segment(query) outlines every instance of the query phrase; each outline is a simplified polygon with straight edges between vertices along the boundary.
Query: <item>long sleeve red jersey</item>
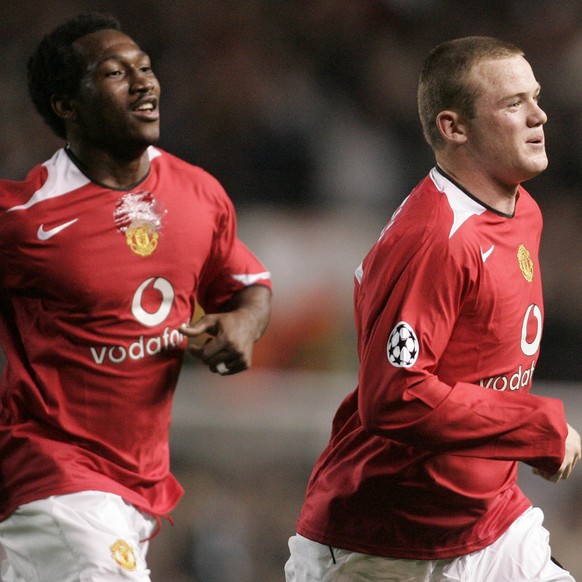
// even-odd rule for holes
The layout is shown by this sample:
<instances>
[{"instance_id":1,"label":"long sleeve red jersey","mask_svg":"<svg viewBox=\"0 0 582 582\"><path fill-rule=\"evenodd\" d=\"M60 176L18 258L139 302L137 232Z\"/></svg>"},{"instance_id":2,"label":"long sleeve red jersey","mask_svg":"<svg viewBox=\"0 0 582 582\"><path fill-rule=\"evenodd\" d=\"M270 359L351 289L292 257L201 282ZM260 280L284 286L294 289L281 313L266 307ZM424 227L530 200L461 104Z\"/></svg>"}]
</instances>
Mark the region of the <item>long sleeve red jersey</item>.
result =
<instances>
[{"instance_id":1,"label":"long sleeve red jersey","mask_svg":"<svg viewBox=\"0 0 582 582\"><path fill-rule=\"evenodd\" d=\"M529 394L538 357L543 323L542 288L538 255L543 218L534 199L520 186L514 216L503 215L483 205L436 168L405 199L355 274L355 311L360 367L358 387L346 397L335 415L330 442L316 463L296 531L315 541L340 548L387 557L414 559L440 559L467 554L493 543L530 504L516 483L518 460L551 473L557 471L563 459L567 426L561 401Z\"/></svg>"}]
</instances>

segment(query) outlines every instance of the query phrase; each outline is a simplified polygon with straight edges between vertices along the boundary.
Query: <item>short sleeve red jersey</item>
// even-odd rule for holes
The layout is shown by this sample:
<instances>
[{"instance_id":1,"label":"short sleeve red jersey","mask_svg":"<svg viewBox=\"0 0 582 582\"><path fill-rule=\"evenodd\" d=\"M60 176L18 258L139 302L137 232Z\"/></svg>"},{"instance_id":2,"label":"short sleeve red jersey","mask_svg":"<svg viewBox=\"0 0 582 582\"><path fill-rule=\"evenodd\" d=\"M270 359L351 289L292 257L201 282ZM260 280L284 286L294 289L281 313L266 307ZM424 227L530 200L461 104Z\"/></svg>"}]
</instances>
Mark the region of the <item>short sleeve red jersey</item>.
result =
<instances>
[{"instance_id":1,"label":"short sleeve red jersey","mask_svg":"<svg viewBox=\"0 0 582 582\"><path fill-rule=\"evenodd\" d=\"M502 215L483 205L435 168L405 200L357 271L355 285L355 310L360 368L358 387L344 401L335 415L330 442L313 470L297 532L320 543L379 556L412 559L439 559L463 555L480 549L495 541L530 504L517 485L517 460L552 473L561 466L567 429L562 402L529 394L538 357L543 321L542 291L538 253L542 224L540 209L528 193L520 186L514 216Z\"/></svg>"},{"instance_id":2,"label":"short sleeve red jersey","mask_svg":"<svg viewBox=\"0 0 582 582\"><path fill-rule=\"evenodd\" d=\"M8 363L0 384L0 520L20 504L51 495L93 489L116 493L145 511L164 515L174 507L183 491L170 472L168 442L172 399L187 341L176 329L191 319L197 297L204 309L213 311L248 284L270 285L270 275L237 237L233 205L218 182L206 172L152 146L148 151L152 168L146 178L130 190L114 190L89 181L62 149L47 162L34 168L24 182L0 181L0 338Z\"/></svg>"}]
</instances>

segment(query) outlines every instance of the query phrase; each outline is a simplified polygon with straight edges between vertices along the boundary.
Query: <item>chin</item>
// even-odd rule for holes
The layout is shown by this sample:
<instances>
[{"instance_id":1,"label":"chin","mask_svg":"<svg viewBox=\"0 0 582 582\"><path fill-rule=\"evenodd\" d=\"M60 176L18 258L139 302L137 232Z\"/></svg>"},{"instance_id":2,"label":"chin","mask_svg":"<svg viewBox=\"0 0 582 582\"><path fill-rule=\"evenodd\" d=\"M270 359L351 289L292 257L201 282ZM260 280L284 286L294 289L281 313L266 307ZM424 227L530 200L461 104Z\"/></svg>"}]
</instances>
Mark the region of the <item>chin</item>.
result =
<instances>
[{"instance_id":1,"label":"chin","mask_svg":"<svg viewBox=\"0 0 582 582\"><path fill-rule=\"evenodd\" d=\"M523 181L528 180L533 178L537 176L547 169L548 165L548 161L547 158L544 158L529 164L528 168L524 168L524 173L523 171L524 176Z\"/></svg>"},{"instance_id":2,"label":"chin","mask_svg":"<svg viewBox=\"0 0 582 582\"><path fill-rule=\"evenodd\" d=\"M534 170L535 174L534 175L536 176L540 174L546 170L548 166L548 162L546 161L543 163L538 164Z\"/></svg>"},{"instance_id":3,"label":"chin","mask_svg":"<svg viewBox=\"0 0 582 582\"><path fill-rule=\"evenodd\" d=\"M158 143L160 138L160 133L145 135L138 136L140 137L135 138L134 143L140 147L145 148L150 146L154 146Z\"/></svg>"},{"instance_id":4,"label":"chin","mask_svg":"<svg viewBox=\"0 0 582 582\"><path fill-rule=\"evenodd\" d=\"M129 133L135 141L141 141L145 143L155 143L159 140L160 134L160 126L158 121L154 122L144 123L134 127Z\"/></svg>"},{"instance_id":5,"label":"chin","mask_svg":"<svg viewBox=\"0 0 582 582\"><path fill-rule=\"evenodd\" d=\"M144 141L148 143L148 145L154 145L159 142L160 136L160 132L158 131L151 131L153 132L148 132L142 137L144 137Z\"/></svg>"}]
</instances>

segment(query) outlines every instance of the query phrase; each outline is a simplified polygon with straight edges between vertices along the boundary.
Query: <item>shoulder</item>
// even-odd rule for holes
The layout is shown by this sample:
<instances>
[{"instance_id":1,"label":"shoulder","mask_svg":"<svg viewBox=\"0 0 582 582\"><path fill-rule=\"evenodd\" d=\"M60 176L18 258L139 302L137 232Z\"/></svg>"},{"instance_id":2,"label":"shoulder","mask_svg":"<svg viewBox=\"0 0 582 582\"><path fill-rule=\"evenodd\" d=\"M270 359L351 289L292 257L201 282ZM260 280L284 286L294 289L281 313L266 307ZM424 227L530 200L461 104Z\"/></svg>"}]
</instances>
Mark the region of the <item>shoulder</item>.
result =
<instances>
[{"instance_id":1,"label":"shoulder","mask_svg":"<svg viewBox=\"0 0 582 582\"><path fill-rule=\"evenodd\" d=\"M409 195L396 210L382 233L379 242L381 246L391 247L397 241L402 239L410 241L412 247L418 249L427 241L433 243L440 241L446 245L464 223L473 215L484 210L446 180L439 180L439 174L433 170L413 189Z\"/></svg>"},{"instance_id":2,"label":"shoulder","mask_svg":"<svg viewBox=\"0 0 582 582\"><path fill-rule=\"evenodd\" d=\"M41 188L46 182L48 177L49 171L47 167L47 162L34 166L23 180L0 180L0 210L5 211L23 204L27 202L35 192Z\"/></svg>"},{"instance_id":3,"label":"shoulder","mask_svg":"<svg viewBox=\"0 0 582 582\"><path fill-rule=\"evenodd\" d=\"M420 264L435 270L448 268L465 271L467 264L474 264L475 247L474 239L479 236L481 222L480 218L487 210L434 170L420 182L395 212L368 258L386 264L400 265L401 269Z\"/></svg>"},{"instance_id":4,"label":"shoulder","mask_svg":"<svg viewBox=\"0 0 582 582\"><path fill-rule=\"evenodd\" d=\"M62 147L48 160L34 167L22 182L13 182L3 181L0 185L0 208L7 210L25 210L41 202L67 194L87 185L91 181L76 167Z\"/></svg>"},{"instance_id":5,"label":"shoulder","mask_svg":"<svg viewBox=\"0 0 582 582\"><path fill-rule=\"evenodd\" d=\"M539 205L536 201L523 186L520 186L518 192L518 198L516 206L516 214L518 217L524 215L541 221L542 215Z\"/></svg>"},{"instance_id":6,"label":"shoulder","mask_svg":"<svg viewBox=\"0 0 582 582\"><path fill-rule=\"evenodd\" d=\"M159 148L150 147L149 152L152 169L158 176L165 186L177 189L183 194L192 195L199 199L208 199L228 205L232 205L230 199L220 181L206 170L182 159Z\"/></svg>"},{"instance_id":7,"label":"shoulder","mask_svg":"<svg viewBox=\"0 0 582 582\"><path fill-rule=\"evenodd\" d=\"M198 214L202 211L217 215L221 217L229 217L235 213L233 204L224 188L218 179L205 170L161 149L150 147L149 151L150 157L152 178L155 182L158 192L164 192L166 196L177 196L184 208L188 207L194 209Z\"/></svg>"},{"instance_id":8,"label":"shoulder","mask_svg":"<svg viewBox=\"0 0 582 582\"><path fill-rule=\"evenodd\" d=\"M184 160L160 148L151 146L148 150L152 167L175 173L176 176L181 176L185 177L189 180L194 180L212 187L223 189L218 179L202 168Z\"/></svg>"}]
</instances>

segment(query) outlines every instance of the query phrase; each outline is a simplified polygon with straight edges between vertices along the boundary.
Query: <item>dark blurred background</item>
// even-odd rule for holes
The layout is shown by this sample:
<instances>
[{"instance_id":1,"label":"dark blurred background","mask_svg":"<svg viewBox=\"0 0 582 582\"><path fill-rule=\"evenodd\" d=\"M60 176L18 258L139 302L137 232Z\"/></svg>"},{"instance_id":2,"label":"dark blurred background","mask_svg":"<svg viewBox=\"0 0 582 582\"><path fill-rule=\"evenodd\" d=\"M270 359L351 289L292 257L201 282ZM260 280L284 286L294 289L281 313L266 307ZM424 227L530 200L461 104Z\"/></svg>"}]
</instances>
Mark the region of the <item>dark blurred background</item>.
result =
<instances>
[{"instance_id":1,"label":"dark blurred background","mask_svg":"<svg viewBox=\"0 0 582 582\"><path fill-rule=\"evenodd\" d=\"M477 34L498 36L522 46L542 87L542 105L549 117L546 130L549 169L526 186L541 205L546 221L541 255L547 315L541 357L536 370L539 392L564 398L571 424L581 413L578 394L582 372L582 269L579 264L582 256L582 150L579 137L582 127L582 3L577 0L249 0L137 1L19 0L3 3L0 18L0 177L21 180L33 165L48 159L60 144L32 108L26 90L26 60L43 34L70 16L89 10L111 11L151 57L162 86L162 138L160 146L211 172L223 183L238 209L241 236L271 269L276 283L272 326L257 348L254 370L235 378L215 378L188 360L179 386L174 428L174 467L188 491L175 513L176 526L165 528L152 545L153 580L173 582L283 581L282 568L309 471L326 438L335 406L355 384L356 361L351 302L353 272L395 208L433 164L432 152L424 142L416 110L416 84L422 60L434 44L453 37ZM526 467L523 486L545 508L557 556L582 578L582 559L578 554L582 514L574 500L582 491L580 478L555 486L530 477Z\"/></svg>"}]
</instances>

